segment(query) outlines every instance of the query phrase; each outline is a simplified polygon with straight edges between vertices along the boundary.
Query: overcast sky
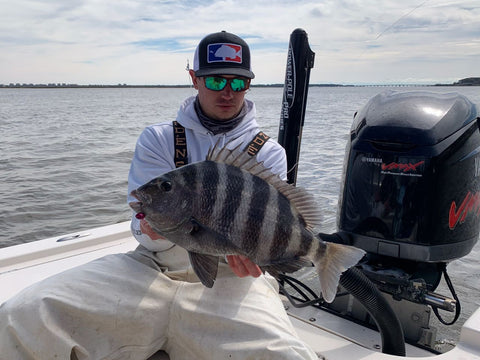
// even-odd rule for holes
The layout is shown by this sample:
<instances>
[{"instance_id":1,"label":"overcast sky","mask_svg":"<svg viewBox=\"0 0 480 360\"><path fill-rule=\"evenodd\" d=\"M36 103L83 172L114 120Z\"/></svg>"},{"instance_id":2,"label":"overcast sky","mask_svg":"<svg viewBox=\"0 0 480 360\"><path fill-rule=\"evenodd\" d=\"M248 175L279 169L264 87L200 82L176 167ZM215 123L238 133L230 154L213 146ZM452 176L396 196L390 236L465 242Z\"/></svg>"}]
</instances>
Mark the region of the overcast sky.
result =
<instances>
[{"instance_id":1,"label":"overcast sky","mask_svg":"<svg viewBox=\"0 0 480 360\"><path fill-rule=\"evenodd\" d=\"M308 33L310 45L315 54L315 66L311 73L310 83L370 84L407 83L429 84L434 83L451 83L465 77L480 76L480 0L451 1L443 0L295 0L189 1L145 0L0 0L0 84L19 83L134 84L189 84L189 79L185 70L187 59L192 63L195 46L203 36L209 33L224 30L240 35L249 43L252 53L252 63L256 84L283 83L289 36L294 29L303 28Z\"/></svg>"}]
</instances>

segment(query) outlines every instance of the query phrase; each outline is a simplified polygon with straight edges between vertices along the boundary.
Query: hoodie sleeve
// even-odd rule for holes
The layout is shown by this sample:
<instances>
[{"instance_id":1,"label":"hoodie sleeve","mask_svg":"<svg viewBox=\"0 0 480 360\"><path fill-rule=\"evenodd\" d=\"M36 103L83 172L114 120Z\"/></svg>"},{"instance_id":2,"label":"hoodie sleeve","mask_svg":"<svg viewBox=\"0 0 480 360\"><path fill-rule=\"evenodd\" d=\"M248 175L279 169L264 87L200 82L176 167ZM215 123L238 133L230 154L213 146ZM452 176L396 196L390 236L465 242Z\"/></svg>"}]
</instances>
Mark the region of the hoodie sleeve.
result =
<instances>
[{"instance_id":1,"label":"hoodie sleeve","mask_svg":"<svg viewBox=\"0 0 480 360\"><path fill-rule=\"evenodd\" d=\"M169 135L173 138L173 133L171 129L171 125L166 124L162 125L147 127L138 138L130 168L128 180L128 202L136 200L129 194L135 189L153 179L175 168L173 156L173 139L168 139ZM171 145L172 149L169 148Z\"/></svg>"},{"instance_id":2,"label":"hoodie sleeve","mask_svg":"<svg viewBox=\"0 0 480 360\"><path fill-rule=\"evenodd\" d=\"M285 150L282 146L272 139L269 139L265 144L260 151L257 156L258 161L264 163L265 167L271 169L272 172L279 175L281 179L287 181L287 160Z\"/></svg>"},{"instance_id":3,"label":"hoodie sleeve","mask_svg":"<svg viewBox=\"0 0 480 360\"><path fill-rule=\"evenodd\" d=\"M128 189L127 202L137 201L130 193L138 187L159 176L175 168L174 164L173 149L173 132L171 124L161 124L148 127L142 132L137 141L134 155L132 160L128 178ZM160 241L154 241L140 231L140 222L133 214L131 224L131 229L132 233L139 243L151 251L161 251L171 247L172 243L166 240Z\"/></svg>"}]
</instances>

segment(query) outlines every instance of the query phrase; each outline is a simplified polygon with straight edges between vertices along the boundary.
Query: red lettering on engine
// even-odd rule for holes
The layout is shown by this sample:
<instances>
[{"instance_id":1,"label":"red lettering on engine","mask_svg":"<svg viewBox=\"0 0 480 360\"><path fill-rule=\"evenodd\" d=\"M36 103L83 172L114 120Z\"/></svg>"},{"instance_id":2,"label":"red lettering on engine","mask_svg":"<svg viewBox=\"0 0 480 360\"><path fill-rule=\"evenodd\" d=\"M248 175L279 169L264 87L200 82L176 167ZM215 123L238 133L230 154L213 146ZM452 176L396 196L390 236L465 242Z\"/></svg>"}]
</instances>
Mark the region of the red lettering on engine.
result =
<instances>
[{"instance_id":1,"label":"red lettering on engine","mask_svg":"<svg viewBox=\"0 0 480 360\"><path fill-rule=\"evenodd\" d=\"M458 209L457 208L455 201L452 201L450 208L449 215L449 229L454 230L458 223L464 223L467 215L471 213L478 217L480 214L480 192L473 194L469 191L462 202Z\"/></svg>"},{"instance_id":2,"label":"red lettering on engine","mask_svg":"<svg viewBox=\"0 0 480 360\"><path fill-rule=\"evenodd\" d=\"M393 162L389 164L384 164L382 163L381 167L383 171L398 170L405 172L412 171L416 171L418 167L424 163L426 161L419 161L418 163L414 164L397 163Z\"/></svg>"}]
</instances>

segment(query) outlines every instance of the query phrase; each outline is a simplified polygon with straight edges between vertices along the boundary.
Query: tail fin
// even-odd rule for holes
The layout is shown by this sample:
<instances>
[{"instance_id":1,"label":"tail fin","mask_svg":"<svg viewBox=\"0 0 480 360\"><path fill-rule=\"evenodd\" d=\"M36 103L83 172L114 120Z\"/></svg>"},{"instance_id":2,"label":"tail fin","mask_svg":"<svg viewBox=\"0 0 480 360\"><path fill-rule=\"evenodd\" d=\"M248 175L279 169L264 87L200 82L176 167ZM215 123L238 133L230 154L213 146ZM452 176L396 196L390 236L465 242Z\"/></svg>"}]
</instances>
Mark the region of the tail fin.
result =
<instances>
[{"instance_id":1,"label":"tail fin","mask_svg":"<svg viewBox=\"0 0 480 360\"><path fill-rule=\"evenodd\" d=\"M324 300L331 303L335 298L340 277L343 272L349 268L357 264L360 259L364 256L366 252L356 247L333 243L327 243L320 240L326 247L321 247L323 251L321 256L316 256L314 262L320 281L320 287Z\"/></svg>"}]
</instances>

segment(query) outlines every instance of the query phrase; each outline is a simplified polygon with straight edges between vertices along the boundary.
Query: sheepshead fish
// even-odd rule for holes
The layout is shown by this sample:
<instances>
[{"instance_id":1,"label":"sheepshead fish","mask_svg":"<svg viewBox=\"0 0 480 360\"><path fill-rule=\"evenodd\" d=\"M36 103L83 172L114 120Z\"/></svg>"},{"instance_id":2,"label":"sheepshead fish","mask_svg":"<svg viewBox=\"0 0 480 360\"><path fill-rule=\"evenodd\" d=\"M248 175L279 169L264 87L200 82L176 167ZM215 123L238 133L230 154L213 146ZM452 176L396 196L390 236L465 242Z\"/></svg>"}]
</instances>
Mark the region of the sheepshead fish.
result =
<instances>
[{"instance_id":1,"label":"sheepshead fish","mask_svg":"<svg viewBox=\"0 0 480 360\"><path fill-rule=\"evenodd\" d=\"M202 283L208 287L212 287L216 278L219 257L231 254L247 256L263 270L275 276L281 272L293 272L305 266L315 265L320 281L320 288L324 299L329 302L334 300L341 273L358 262L364 256L364 251L355 247L325 242L313 233L313 226L319 223L320 215L310 195L303 189L286 183L268 169L253 156L249 155L238 147L232 150L215 146L209 152L205 161L190 164L164 174L133 191L132 195L139 201L129 203L133 210L145 217L152 229L188 251L191 264Z\"/></svg>"}]
</instances>

